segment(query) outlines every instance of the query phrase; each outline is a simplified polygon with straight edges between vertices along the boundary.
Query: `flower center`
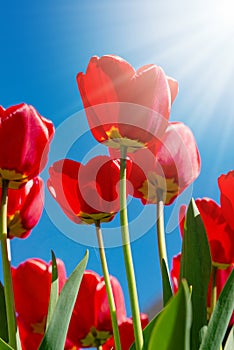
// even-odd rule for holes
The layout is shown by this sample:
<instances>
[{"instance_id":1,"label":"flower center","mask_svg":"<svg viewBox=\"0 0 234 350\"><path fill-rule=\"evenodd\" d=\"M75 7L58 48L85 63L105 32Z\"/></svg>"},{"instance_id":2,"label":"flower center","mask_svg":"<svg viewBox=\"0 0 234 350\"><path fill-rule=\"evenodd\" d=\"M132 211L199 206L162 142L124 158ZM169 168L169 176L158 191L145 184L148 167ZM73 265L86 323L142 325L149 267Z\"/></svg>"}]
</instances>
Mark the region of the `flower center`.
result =
<instances>
[{"instance_id":1,"label":"flower center","mask_svg":"<svg viewBox=\"0 0 234 350\"><path fill-rule=\"evenodd\" d=\"M0 167L0 185L2 188L2 179L9 180L9 188L16 189L17 189L24 183L28 181L28 179L27 175L19 173L18 174L15 170L1 169Z\"/></svg>"},{"instance_id":2,"label":"flower center","mask_svg":"<svg viewBox=\"0 0 234 350\"><path fill-rule=\"evenodd\" d=\"M9 216L8 217L7 221L7 225L10 236L15 236L20 237L25 231L25 230L22 225L20 213L20 211L16 211L13 215Z\"/></svg>"},{"instance_id":3,"label":"flower center","mask_svg":"<svg viewBox=\"0 0 234 350\"><path fill-rule=\"evenodd\" d=\"M147 146L144 143L137 140L126 138L128 137L122 137L120 133L119 134L119 129L113 126L112 126L110 130L105 133L107 134L108 138L109 139L103 142L106 146L119 149L121 145L124 146L126 146L128 148L128 152L133 152L137 150L138 149L144 148Z\"/></svg>"},{"instance_id":4,"label":"flower center","mask_svg":"<svg viewBox=\"0 0 234 350\"><path fill-rule=\"evenodd\" d=\"M97 347L102 345L113 335L108 331L98 331L95 327L91 327L90 331L85 338L81 340L82 345L86 347Z\"/></svg>"},{"instance_id":5,"label":"flower center","mask_svg":"<svg viewBox=\"0 0 234 350\"><path fill-rule=\"evenodd\" d=\"M78 215L83 223L90 224L92 224L98 221L103 222L108 222L113 218L116 213L113 212L109 213L95 213L91 214L82 212L81 211Z\"/></svg>"},{"instance_id":6,"label":"flower center","mask_svg":"<svg viewBox=\"0 0 234 350\"><path fill-rule=\"evenodd\" d=\"M158 203L157 193L159 189L162 191L163 195L163 200L165 204L169 204L173 197L177 196L178 195L179 189L178 185L174 180L174 178L168 178L168 179L157 174L153 172L149 172L148 177L144 182L142 186L139 190L143 195L143 198L151 203Z\"/></svg>"}]
</instances>

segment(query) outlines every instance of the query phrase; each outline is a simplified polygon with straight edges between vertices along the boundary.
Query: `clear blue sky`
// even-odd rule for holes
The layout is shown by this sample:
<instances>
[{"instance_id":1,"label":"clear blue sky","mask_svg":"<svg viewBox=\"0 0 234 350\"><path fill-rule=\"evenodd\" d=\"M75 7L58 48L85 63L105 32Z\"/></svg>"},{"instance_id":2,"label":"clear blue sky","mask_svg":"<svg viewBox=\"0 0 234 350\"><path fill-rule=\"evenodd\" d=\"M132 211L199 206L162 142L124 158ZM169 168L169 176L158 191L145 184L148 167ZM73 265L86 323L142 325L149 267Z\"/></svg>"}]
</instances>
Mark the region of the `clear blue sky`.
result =
<instances>
[{"instance_id":1,"label":"clear blue sky","mask_svg":"<svg viewBox=\"0 0 234 350\"><path fill-rule=\"evenodd\" d=\"M194 132L202 159L202 170L200 176L193 186L193 197L209 196L219 201L219 193L216 180L219 175L234 168L233 145L234 116L233 111L234 50L233 7L231 1L192 1L180 0L136 1L52 0L30 1L29 0L1 2L0 39L1 56L0 73L0 104L5 107L22 102L34 105L41 114L53 121L56 127L73 114L83 109L75 78L78 71L84 71L92 55L115 54L123 57L136 68L148 63L154 63L163 67L166 73L179 81L180 92L172 108L171 120L180 120L187 124ZM51 248L65 263L69 275L88 247L67 238L53 223L45 210L41 221L27 240L12 240L13 266L28 258L37 257L49 261ZM161 285L157 252L155 225L132 245L135 264L140 303L143 311L160 296ZM127 296L127 286L124 271L121 247L107 249L110 272L119 279ZM105 152L102 148L94 148L97 144L90 134L86 133L74 144L69 152L69 156L81 161L89 150ZM172 220L167 237L169 259L180 251L180 237L171 208L166 208L166 222ZM90 257L88 268L101 273L100 263L97 248L90 248ZM131 221L144 209L136 199L130 202L129 214ZM76 226L77 235L90 237L93 241L95 235L94 229ZM51 207L50 200L47 195L47 206L50 216L64 216L57 206ZM79 112L81 130L86 130L85 117ZM156 209L152 206L146 214L152 218ZM68 131L64 133L64 140L70 139L71 135ZM53 150L53 162L60 153ZM139 230L144 229L144 222L137 226ZM129 303L126 295L126 304L129 312ZM109 233L104 233L107 240ZM43 177L48 178L45 171Z\"/></svg>"}]
</instances>

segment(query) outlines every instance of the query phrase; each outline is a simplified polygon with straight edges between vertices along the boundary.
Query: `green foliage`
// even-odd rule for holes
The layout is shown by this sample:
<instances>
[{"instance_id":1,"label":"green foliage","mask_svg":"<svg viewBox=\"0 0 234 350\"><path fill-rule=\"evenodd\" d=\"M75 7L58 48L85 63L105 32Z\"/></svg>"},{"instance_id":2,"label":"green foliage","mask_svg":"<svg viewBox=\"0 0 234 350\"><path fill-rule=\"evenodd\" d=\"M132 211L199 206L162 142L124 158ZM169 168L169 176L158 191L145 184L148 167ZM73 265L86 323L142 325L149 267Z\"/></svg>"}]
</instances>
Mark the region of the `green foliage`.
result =
<instances>
[{"instance_id":1,"label":"green foliage","mask_svg":"<svg viewBox=\"0 0 234 350\"><path fill-rule=\"evenodd\" d=\"M47 319L46 327L47 329L50 322L58 299L59 287L58 273L56 259L55 255L53 251L51 251L52 257L52 277L50 295L50 299L49 303Z\"/></svg>"},{"instance_id":2,"label":"green foliage","mask_svg":"<svg viewBox=\"0 0 234 350\"><path fill-rule=\"evenodd\" d=\"M211 271L211 256L206 232L200 215L194 200L192 199L189 205L187 212L185 223L183 241L181 262L180 279L185 278L188 283L188 285L192 287L192 304L193 316L191 334L191 350L198 350L200 343L200 331L207 323L207 294Z\"/></svg>"},{"instance_id":3,"label":"green foliage","mask_svg":"<svg viewBox=\"0 0 234 350\"><path fill-rule=\"evenodd\" d=\"M8 342L8 336L7 321L6 308L5 301L4 288L1 282L0 283L0 338L6 342Z\"/></svg>"},{"instance_id":4,"label":"green foliage","mask_svg":"<svg viewBox=\"0 0 234 350\"><path fill-rule=\"evenodd\" d=\"M6 343L1 337L0 339L0 350L14 350L11 346Z\"/></svg>"},{"instance_id":5,"label":"green foliage","mask_svg":"<svg viewBox=\"0 0 234 350\"><path fill-rule=\"evenodd\" d=\"M232 314L234 306L234 270L233 270L220 295L218 299L217 303L213 312L206 332L204 337L203 337L201 345L199 350L219 350L228 326L228 324ZM231 348L233 350L233 343ZM231 342L231 338L229 341Z\"/></svg>"},{"instance_id":6,"label":"green foliage","mask_svg":"<svg viewBox=\"0 0 234 350\"><path fill-rule=\"evenodd\" d=\"M143 332L144 341L144 345L142 350L147 350L151 334L157 320L161 312L159 313L158 313L144 329ZM135 342L131 345L130 350L136 350Z\"/></svg>"},{"instance_id":7,"label":"green foliage","mask_svg":"<svg viewBox=\"0 0 234 350\"><path fill-rule=\"evenodd\" d=\"M149 342L148 350L156 350L154 349L166 350L170 349L171 350L190 350L190 331L192 314L191 305L191 298L188 286L186 281L182 280L178 293L172 298L170 300L167 305L160 314L157 319L153 328Z\"/></svg>"},{"instance_id":8,"label":"green foliage","mask_svg":"<svg viewBox=\"0 0 234 350\"><path fill-rule=\"evenodd\" d=\"M88 258L88 250L86 255L73 272L65 284L61 292L55 307L49 324L40 346L38 350L63 350L66 339L66 336L70 320L78 292L83 275L87 264Z\"/></svg>"},{"instance_id":9,"label":"green foliage","mask_svg":"<svg viewBox=\"0 0 234 350\"><path fill-rule=\"evenodd\" d=\"M164 259L162 259L162 267L161 265L162 271L162 276L163 294L163 302L164 306L166 305L172 296L173 295L171 287L170 280L168 273L168 270Z\"/></svg>"},{"instance_id":10,"label":"green foliage","mask_svg":"<svg viewBox=\"0 0 234 350\"><path fill-rule=\"evenodd\" d=\"M225 346L224 350L233 350L234 346L234 325L231 329L226 342L225 345Z\"/></svg>"}]
</instances>

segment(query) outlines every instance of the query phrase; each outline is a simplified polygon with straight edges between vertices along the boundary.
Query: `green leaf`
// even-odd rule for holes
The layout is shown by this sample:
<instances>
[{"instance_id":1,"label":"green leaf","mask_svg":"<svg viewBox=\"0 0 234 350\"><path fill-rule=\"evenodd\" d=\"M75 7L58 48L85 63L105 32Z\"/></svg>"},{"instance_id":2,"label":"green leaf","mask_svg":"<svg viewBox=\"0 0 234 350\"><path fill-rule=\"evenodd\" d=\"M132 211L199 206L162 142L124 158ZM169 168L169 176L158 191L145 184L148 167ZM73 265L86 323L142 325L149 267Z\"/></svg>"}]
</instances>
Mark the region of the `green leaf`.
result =
<instances>
[{"instance_id":1,"label":"green leaf","mask_svg":"<svg viewBox=\"0 0 234 350\"><path fill-rule=\"evenodd\" d=\"M11 346L6 343L1 337L0 340L0 349L3 350L14 350Z\"/></svg>"},{"instance_id":2,"label":"green leaf","mask_svg":"<svg viewBox=\"0 0 234 350\"><path fill-rule=\"evenodd\" d=\"M162 311L158 313L144 329L143 332L144 341L144 345L142 350L147 350L151 334L157 320ZM136 350L135 342L131 345L130 350Z\"/></svg>"},{"instance_id":3,"label":"green leaf","mask_svg":"<svg viewBox=\"0 0 234 350\"><path fill-rule=\"evenodd\" d=\"M50 294L50 298L48 310L47 320L46 325L46 329L47 329L52 317L58 298L59 290L59 286L58 273L56 259L55 255L53 251L51 251L52 259L52 277Z\"/></svg>"},{"instance_id":4,"label":"green leaf","mask_svg":"<svg viewBox=\"0 0 234 350\"><path fill-rule=\"evenodd\" d=\"M168 273L168 270L164 259L162 259L162 275L163 293L163 302L164 306L166 305L172 296L173 295L171 287L170 280Z\"/></svg>"},{"instance_id":5,"label":"green leaf","mask_svg":"<svg viewBox=\"0 0 234 350\"><path fill-rule=\"evenodd\" d=\"M224 350L233 350L234 344L234 325L231 329L226 342L225 345L225 346Z\"/></svg>"},{"instance_id":6,"label":"green leaf","mask_svg":"<svg viewBox=\"0 0 234 350\"><path fill-rule=\"evenodd\" d=\"M218 299L217 303L213 312L205 335L200 346L199 350L219 350L230 320L233 311L234 305L234 269L228 279Z\"/></svg>"},{"instance_id":7,"label":"green leaf","mask_svg":"<svg viewBox=\"0 0 234 350\"><path fill-rule=\"evenodd\" d=\"M170 349L171 350L190 350L190 331L192 314L191 305L191 298L188 286L186 281L182 280L179 290L177 294L171 298L166 307L163 309L155 323L149 342L148 350L156 350L154 349L166 350Z\"/></svg>"},{"instance_id":8,"label":"green leaf","mask_svg":"<svg viewBox=\"0 0 234 350\"><path fill-rule=\"evenodd\" d=\"M211 271L211 256L206 232L200 215L194 200L192 199L189 205L187 212L184 231L181 262L180 279L185 278L187 281L189 286L192 286L192 303L193 317L191 333L191 350L198 350L200 343L200 331L203 326L207 325L207 294Z\"/></svg>"},{"instance_id":9,"label":"green leaf","mask_svg":"<svg viewBox=\"0 0 234 350\"><path fill-rule=\"evenodd\" d=\"M8 334L7 321L6 308L5 301L4 288L1 282L0 283L0 326L0 339L1 337L4 341L8 342Z\"/></svg>"},{"instance_id":10,"label":"green leaf","mask_svg":"<svg viewBox=\"0 0 234 350\"><path fill-rule=\"evenodd\" d=\"M87 264L88 258L88 250L85 256L73 272L65 284L61 292L55 307L51 320L40 345L39 350L63 350L66 339L66 336L69 325L70 320L76 299L82 278Z\"/></svg>"}]
</instances>

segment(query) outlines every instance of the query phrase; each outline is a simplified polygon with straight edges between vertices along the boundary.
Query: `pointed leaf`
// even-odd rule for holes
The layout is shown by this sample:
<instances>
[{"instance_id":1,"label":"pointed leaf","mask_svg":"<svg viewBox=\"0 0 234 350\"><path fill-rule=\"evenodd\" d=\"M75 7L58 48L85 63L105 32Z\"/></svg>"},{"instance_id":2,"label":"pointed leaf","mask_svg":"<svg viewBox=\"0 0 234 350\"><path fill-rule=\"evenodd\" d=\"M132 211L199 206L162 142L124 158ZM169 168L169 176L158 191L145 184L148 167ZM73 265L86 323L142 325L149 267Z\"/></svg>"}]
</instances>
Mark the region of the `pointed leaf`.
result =
<instances>
[{"instance_id":1,"label":"pointed leaf","mask_svg":"<svg viewBox=\"0 0 234 350\"><path fill-rule=\"evenodd\" d=\"M190 331L192 314L191 307L191 298L188 286L186 281L182 280L178 293L175 296L171 298L167 305L163 310L157 320L153 329L149 342L148 350L156 350L154 349L166 350L170 349L171 350L190 350Z\"/></svg>"},{"instance_id":2,"label":"pointed leaf","mask_svg":"<svg viewBox=\"0 0 234 350\"><path fill-rule=\"evenodd\" d=\"M224 350L233 350L234 344L234 325L231 329L231 330L228 336L227 341L226 341Z\"/></svg>"},{"instance_id":3,"label":"pointed leaf","mask_svg":"<svg viewBox=\"0 0 234 350\"><path fill-rule=\"evenodd\" d=\"M1 282L0 283L0 338L7 342L8 340L8 336L7 321L6 308L5 301L4 288Z\"/></svg>"},{"instance_id":4,"label":"pointed leaf","mask_svg":"<svg viewBox=\"0 0 234 350\"><path fill-rule=\"evenodd\" d=\"M1 337L0 340L0 349L3 350L14 350L11 346L6 343Z\"/></svg>"},{"instance_id":5,"label":"pointed leaf","mask_svg":"<svg viewBox=\"0 0 234 350\"><path fill-rule=\"evenodd\" d=\"M200 346L199 350L219 350L230 320L234 307L234 269L228 279L218 299L217 303L213 312L205 335Z\"/></svg>"},{"instance_id":6,"label":"pointed leaf","mask_svg":"<svg viewBox=\"0 0 234 350\"><path fill-rule=\"evenodd\" d=\"M86 255L73 272L65 284L61 292L54 310L51 320L41 343L39 350L63 350L66 339L66 336L69 325L70 320L76 299L82 278L87 264L88 258L88 250Z\"/></svg>"},{"instance_id":7,"label":"pointed leaf","mask_svg":"<svg viewBox=\"0 0 234 350\"><path fill-rule=\"evenodd\" d=\"M187 212L184 230L181 263L180 279L185 278L187 281L189 286L192 286L192 303L193 317L191 333L191 350L198 350L200 343L200 331L207 323L207 294L211 271L211 256L206 232L199 212L193 199L192 199L189 205Z\"/></svg>"},{"instance_id":8,"label":"pointed leaf","mask_svg":"<svg viewBox=\"0 0 234 350\"><path fill-rule=\"evenodd\" d=\"M163 302L164 306L166 305L172 296L173 295L171 286L170 281L169 275L168 274L168 270L164 259L162 259L162 275L163 293Z\"/></svg>"},{"instance_id":9,"label":"pointed leaf","mask_svg":"<svg viewBox=\"0 0 234 350\"><path fill-rule=\"evenodd\" d=\"M50 298L48 310L47 320L46 324L46 328L48 328L48 326L52 317L54 311L58 298L59 290L59 286L58 273L56 259L55 255L53 251L51 251L52 259L52 277L50 294Z\"/></svg>"}]
</instances>

